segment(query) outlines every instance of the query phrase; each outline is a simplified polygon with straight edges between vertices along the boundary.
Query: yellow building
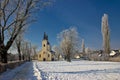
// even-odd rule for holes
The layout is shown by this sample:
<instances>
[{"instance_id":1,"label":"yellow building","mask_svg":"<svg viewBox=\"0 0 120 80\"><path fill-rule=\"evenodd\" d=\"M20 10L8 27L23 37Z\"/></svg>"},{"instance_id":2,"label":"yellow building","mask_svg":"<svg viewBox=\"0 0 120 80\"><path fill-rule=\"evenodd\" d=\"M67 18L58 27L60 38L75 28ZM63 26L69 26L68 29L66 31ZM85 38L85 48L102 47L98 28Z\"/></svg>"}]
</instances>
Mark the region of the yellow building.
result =
<instances>
[{"instance_id":1,"label":"yellow building","mask_svg":"<svg viewBox=\"0 0 120 80\"><path fill-rule=\"evenodd\" d=\"M51 49L51 48L50 44L48 40L48 37L45 32L44 35L42 42L42 48L38 54L38 60L41 61L54 61L55 59L55 54Z\"/></svg>"}]
</instances>

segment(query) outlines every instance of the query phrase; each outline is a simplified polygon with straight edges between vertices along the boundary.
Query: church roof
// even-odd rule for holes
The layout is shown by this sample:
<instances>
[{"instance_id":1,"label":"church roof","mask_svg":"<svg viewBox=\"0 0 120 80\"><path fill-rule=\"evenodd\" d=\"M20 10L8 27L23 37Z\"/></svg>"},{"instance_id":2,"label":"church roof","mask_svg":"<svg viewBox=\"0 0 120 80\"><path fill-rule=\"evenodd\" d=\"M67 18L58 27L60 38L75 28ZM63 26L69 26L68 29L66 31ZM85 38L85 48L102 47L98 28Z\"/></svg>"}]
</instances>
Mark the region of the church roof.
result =
<instances>
[{"instance_id":1,"label":"church roof","mask_svg":"<svg viewBox=\"0 0 120 80\"><path fill-rule=\"evenodd\" d=\"M47 40L47 45L51 45L50 44L48 40L48 35L44 32L43 40Z\"/></svg>"},{"instance_id":2,"label":"church roof","mask_svg":"<svg viewBox=\"0 0 120 80\"><path fill-rule=\"evenodd\" d=\"M44 32L43 40L48 40L48 35Z\"/></svg>"},{"instance_id":3,"label":"church roof","mask_svg":"<svg viewBox=\"0 0 120 80\"><path fill-rule=\"evenodd\" d=\"M55 54L55 52L51 50L51 52L50 50L51 54Z\"/></svg>"}]
</instances>

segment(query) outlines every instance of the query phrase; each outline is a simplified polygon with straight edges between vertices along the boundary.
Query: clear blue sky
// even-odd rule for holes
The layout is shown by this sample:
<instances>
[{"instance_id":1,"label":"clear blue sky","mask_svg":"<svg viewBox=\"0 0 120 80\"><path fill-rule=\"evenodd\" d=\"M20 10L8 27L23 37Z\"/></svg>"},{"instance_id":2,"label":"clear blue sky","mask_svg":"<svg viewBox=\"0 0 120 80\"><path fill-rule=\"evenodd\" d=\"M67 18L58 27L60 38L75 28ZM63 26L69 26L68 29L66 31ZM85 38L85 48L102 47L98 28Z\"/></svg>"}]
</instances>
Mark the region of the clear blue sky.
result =
<instances>
[{"instance_id":1,"label":"clear blue sky","mask_svg":"<svg viewBox=\"0 0 120 80\"><path fill-rule=\"evenodd\" d=\"M81 39L84 38L86 47L88 47L92 49L102 49L102 44L101 25L101 19L104 13L108 14L109 20L110 33L111 43L111 48L114 49L119 49L120 47L120 35L119 37L120 31L120 0L56 0L53 5L43 9L40 12L38 15L38 21L30 25L28 32L25 37L34 44L38 46L39 48L41 47L41 43L43 36L44 32L46 32L48 34L49 40L52 46L58 44L57 39L57 34L61 32L63 30L68 28L72 26L76 26L79 33Z\"/></svg>"}]
</instances>

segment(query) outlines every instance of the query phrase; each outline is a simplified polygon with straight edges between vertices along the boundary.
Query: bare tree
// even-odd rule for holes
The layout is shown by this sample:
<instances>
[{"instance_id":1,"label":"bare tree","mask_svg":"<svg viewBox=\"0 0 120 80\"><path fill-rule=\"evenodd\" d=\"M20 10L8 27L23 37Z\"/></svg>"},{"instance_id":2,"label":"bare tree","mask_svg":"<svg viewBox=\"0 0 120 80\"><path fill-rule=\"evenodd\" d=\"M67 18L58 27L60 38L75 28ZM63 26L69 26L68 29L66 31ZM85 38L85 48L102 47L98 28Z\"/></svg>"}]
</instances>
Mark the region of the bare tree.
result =
<instances>
[{"instance_id":1,"label":"bare tree","mask_svg":"<svg viewBox=\"0 0 120 80\"><path fill-rule=\"evenodd\" d=\"M34 11L40 11L38 10L49 4L51 2L48 0L0 0L0 54L2 59L0 60L4 63L7 63L7 52L11 46L15 39L20 33L23 28L26 27L27 24L30 23L34 21L33 17L34 13L37 13ZM8 36L8 32L12 33L11 34L11 36Z\"/></svg>"},{"instance_id":2,"label":"bare tree","mask_svg":"<svg viewBox=\"0 0 120 80\"><path fill-rule=\"evenodd\" d=\"M19 57L19 61L23 60L22 59L22 55L21 50L22 52L21 48L23 47L22 44L23 42L24 44L24 35L28 27L23 27L25 28L22 28L20 32L16 38L13 44L14 45L16 45L14 46L18 49L17 50Z\"/></svg>"},{"instance_id":3,"label":"bare tree","mask_svg":"<svg viewBox=\"0 0 120 80\"><path fill-rule=\"evenodd\" d=\"M21 54L23 55L21 55L24 61L25 60L29 60L30 49L30 45L28 41L24 41L20 44L22 44L21 47Z\"/></svg>"},{"instance_id":4,"label":"bare tree","mask_svg":"<svg viewBox=\"0 0 120 80\"><path fill-rule=\"evenodd\" d=\"M20 62L22 57L21 54L22 56L21 52L22 44L24 40L23 37L24 35L22 34L24 34L26 29L24 28L23 28L20 33L19 35L18 33L18 35L14 41L12 45L12 47L16 48L19 56L19 60ZM9 30L8 29L9 33L9 36L13 35L12 34L12 32L11 34Z\"/></svg>"},{"instance_id":5,"label":"bare tree","mask_svg":"<svg viewBox=\"0 0 120 80\"><path fill-rule=\"evenodd\" d=\"M76 52L76 49L79 49L79 44L80 40L79 42L79 36L77 31L76 28L72 27L74 28L70 28L62 31L58 36L60 39L60 45L62 50L65 55L66 60L70 62L71 60L71 58L72 54Z\"/></svg>"},{"instance_id":6,"label":"bare tree","mask_svg":"<svg viewBox=\"0 0 120 80\"><path fill-rule=\"evenodd\" d=\"M109 15L105 14L104 15L102 18L102 24L101 29L102 29L101 33L102 31L103 41L103 45L104 51L105 53L109 53L110 51L110 34L108 20L108 16Z\"/></svg>"},{"instance_id":7,"label":"bare tree","mask_svg":"<svg viewBox=\"0 0 120 80\"><path fill-rule=\"evenodd\" d=\"M84 39L82 39L82 46L81 44L82 49L82 53L85 53L85 46Z\"/></svg>"},{"instance_id":8,"label":"bare tree","mask_svg":"<svg viewBox=\"0 0 120 80\"><path fill-rule=\"evenodd\" d=\"M22 60L25 60L26 58L26 51L27 53L26 46L26 41L24 41L20 44L22 44L21 47L21 52Z\"/></svg>"},{"instance_id":9,"label":"bare tree","mask_svg":"<svg viewBox=\"0 0 120 80\"><path fill-rule=\"evenodd\" d=\"M25 44L24 47L24 56L26 60L30 61L31 59L31 51L32 47L31 49L31 43L27 41L25 41L24 44Z\"/></svg>"},{"instance_id":10,"label":"bare tree","mask_svg":"<svg viewBox=\"0 0 120 80\"><path fill-rule=\"evenodd\" d=\"M33 60L37 59L37 46L33 45L32 48L32 54L31 52L32 59L35 59Z\"/></svg>"},{"instance_id":11,"label":"bare tree","mask_svg":"<svg viewBox=\"0 0 120 80\"><path fill-rule=\"evenodd\" d=\"M22 35L18 35L16 39L15 40L16 47L18 52L19 58L20 62L21 61L21 57L22 59L21 54L21 49L22 45L23 37Z\"/></svg>"},{"instance_id":12,"label":"bare tree","mask_svg":"<svg viewBox=\"0 0 120 80\"><path fill-rule=\"evenodd\" d=\"M55 45L53 47L54 52L55 50L55 55L58 61L59 59L60 61L60 55L62 55L62 51L60 47Z\"/></svg>"}]
</instances>

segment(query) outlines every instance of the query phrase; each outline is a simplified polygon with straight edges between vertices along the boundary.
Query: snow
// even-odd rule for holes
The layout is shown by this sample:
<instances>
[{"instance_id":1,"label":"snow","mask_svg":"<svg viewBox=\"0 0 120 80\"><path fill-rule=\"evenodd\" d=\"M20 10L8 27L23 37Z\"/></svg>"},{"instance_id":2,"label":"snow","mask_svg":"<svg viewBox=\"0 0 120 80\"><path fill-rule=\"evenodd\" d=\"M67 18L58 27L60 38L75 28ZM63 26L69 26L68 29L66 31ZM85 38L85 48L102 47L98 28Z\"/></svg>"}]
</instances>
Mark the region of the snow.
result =
<instances>
[{"instance_id":1,"label":"snow","mask_svg":"<svg viewBox=\"0 0 120 80\"><path fill-rule=\"evenodd\" d=\"M64 61L45 62L37 62L39 61L27 62L25 63L19 67L16 68L12 70L9 70L0 75L0 80L119 80L120 78L120 62L108 62L92 61L85 61L79 60L81 61L72 61L71 63Z\"/></svg>"},{"instance_id":2,"label":"snow","mask_svg":"<svg viewBox=\"0 0 120 80\"><path fill-rule=\"evenodd\" d=\"M87 61L72 61L71 63L63 61L59 62L38 62L37 65L38 67L39 65L38 69L41 70L43 75L41 76L43 77L47 80L116 80L120 79L120 63L118 62L103 62Z\"/></svg>"},{"instance_id":3,"label":"snow","mask_svg":"<svg viewBox=\"0 0 120 80\"><path fill-rule=\"evenodd\" d=\"M8 70L2 74L0 76L0 80L42 80L40 75L40 71L39 73L38 69L36 69L36 67L35 62L27 62L25 63L19 67L16 68L12 70Z\"/></svg>"},{"instance_id":4,"label":"snow","mask_svg":"<svg viewBox=\"0 0 120 80\"><path fill-rule=\"evenodd\" d=\"M33 66L34 74L37 78L37 80L42 80L41 74L39 70L36 68L36 64L34 63L38 63L36 62L32 63L34 64Z\"/></svg>"}]
</instances>

